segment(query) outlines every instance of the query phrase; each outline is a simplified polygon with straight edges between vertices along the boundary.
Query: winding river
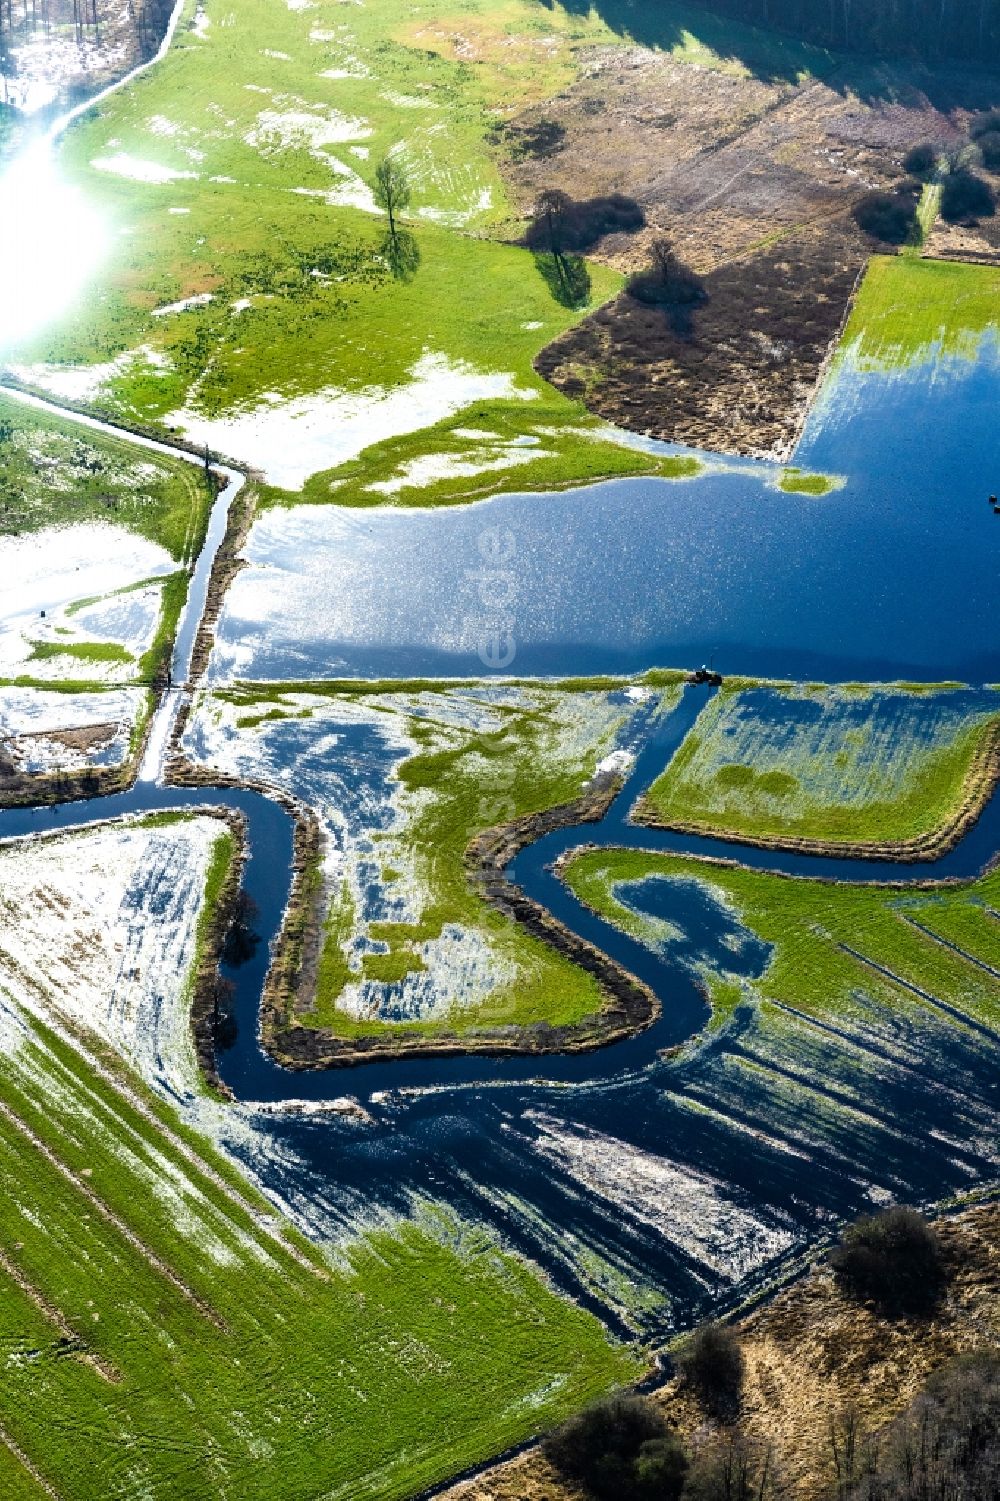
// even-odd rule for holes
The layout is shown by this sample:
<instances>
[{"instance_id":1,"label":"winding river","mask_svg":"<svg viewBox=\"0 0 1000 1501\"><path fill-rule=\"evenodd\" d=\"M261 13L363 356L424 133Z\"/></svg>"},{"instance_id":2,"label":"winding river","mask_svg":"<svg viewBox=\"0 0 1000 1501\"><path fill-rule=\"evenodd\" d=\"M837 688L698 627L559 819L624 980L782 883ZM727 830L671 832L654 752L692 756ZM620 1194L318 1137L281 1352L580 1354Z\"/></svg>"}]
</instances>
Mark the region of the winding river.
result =
<instances>
[{"instance_id":1,"label":"winding river","mask_svg":"<svg viewBox=\"0 0 1000 1501\"><path fill-rule=\"evenodd\" d=\"M931 1032L936 1053L925 1078L911 1068L896 1080L881 1072L877 1133L861 1132L865 1160L848 1169L842 1148L800 1151L792 1124L754 1125L735 1156L731 1128L691 1119L677 1103L690 1085L660 1054L703 1028L708 1011L683 942L656 950L637 942L580 904L550 869L556 858L582 842L731 858L760 869L854 881L972 877L984 868L1000 846L1000 796L994 795L978 822L943 859L908 865L792 854L638 827L629 821L629 809L678 748L712 690L689 685L673 711L649 729L626 782L600 823L557 831L520 852L509 876L578 935L601 948L652 987L662 1002L662 1015L646 1032L596 1052L556 1056L415 1058L327 1071L291 1072L277 1065L258 1044L257 1022L261 990L290 889L292 819L282 806L252 789L171 787L163 779L167 739L182 701L211 566L241 475L228 471L193 578L173 653L173 683L155 714L140 775L129 791L90 801L0 812L0 839L7 840L158 810L226 806L244 814L249 838L243 888L256 906L262 941L246 963L222 967L235 987L236 1037L219 1055L219 1074L238 1098L263 1115L279 1148L271 1165L272 1186L287 1201L319 1198L348 1221L359 1207L405 1211L430 1200L493 1225L505 1241L543 1265L551 1278L621 1333L657 1334L764 1281L795 1260L831 1224L865 1205L873 1185L927 1200L987 1174L982 1151L955 1152L955 1140L968 1130L969 1100L989 1111L995 1096L993 1039ZM665 1237L658 1219L617 1212L601 1184L605 1151L626 1185L650 1161L686 1162L674 1191L694 1187L696 1216L724 1211L739 1218L724 1254L705 1249L703 1226ZM710 949L725 941L690 891L673 890L671 918ZM564 1154L566 1138L596 1144L589 1193L580 1191L577 1165ZM321 1109L349 1093L363 1104L370 1121L363 1127ZM712 1064L714 1044L683 1067L691 1077ZM749 1018L732 1029L728 1042L741 1047Z\"/></svg>"},{"instance_id":2,"label":"winding river","mask_svg":"<svg viewBox=\"0 0 1000 1501\"><path fill-rule=\"evenodd\" d=\"M650 984L662 1002L662 1015L645 1033L597 1052L564 1056L416 1058L325 1072L292 1073L276 1065L258 1045L257 1014L269 957L289 897L293 828L284 807L251 789L171 787L164 782L165 748L188 689L191 658L212 567L242 475L228 468L191 582L174 649L171 687L157 707L137 781L128 792L84 802L0 812L0 841L160 810L228 806L244 814L249 836L243 886L256 907L262 941L249 961L226 970L236 992L236 1039L218 1055L220 1076L272 1136L271 1186L286 1202L319 1203L331 1224L356 1225L360 1213L410 1213L428 1202L487 1225L619 1332L655 1335L741 1297L803 1255L844 1218L889 1196L932 1201L996 1178L991 1129L997 1103L995 1035L906 1012L882 1015L872 1003L839 1028L793 1016L778 1048L749 1007L680 1064L661 1053L702 1030L708 1014L683 941L657 950L636 942L577 902L550 869L557 857L582 842L736 859L755 868L853 882L975 876L1000 850L1000 794L948 856L908 865L791 854L637 827L628 821L632 804L675 753L710 691L689 685L673 713L648 734L627 780L601 823L548 835L516 856L509 876L567 926ZM691 893L676 890L671 916L709 952L724 942ZM349 1094L363 1104L368 1124L309 1108ZM179 451L81 415L73 419L156 451ZM989 591L995 578L977 554L977 589ZM985 484L991 456L975 455L977 484ZM843 576L831 572L825 585L835 605ZM783 497L774 506L808 510L802 497ZM962 660L979 664L993 659L977 646ZM455 512L434 519L438 527L457 525ZM814 442L812 462L833 457ZM9 392L33 406L50 405L35 397ZM808 665L823 660L818 641Z\"/></svg>"}]
</instances>

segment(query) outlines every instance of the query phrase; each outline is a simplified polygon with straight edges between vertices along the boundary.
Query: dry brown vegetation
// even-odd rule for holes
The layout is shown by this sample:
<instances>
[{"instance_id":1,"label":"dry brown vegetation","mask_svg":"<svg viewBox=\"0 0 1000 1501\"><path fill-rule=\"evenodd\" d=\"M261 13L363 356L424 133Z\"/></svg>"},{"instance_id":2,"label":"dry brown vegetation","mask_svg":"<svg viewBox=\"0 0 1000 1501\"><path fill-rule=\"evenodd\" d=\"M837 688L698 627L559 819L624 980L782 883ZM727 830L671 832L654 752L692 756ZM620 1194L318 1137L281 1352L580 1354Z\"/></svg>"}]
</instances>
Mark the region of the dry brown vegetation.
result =
<instances>
[{"instance_id":1,"label":"dry brown vegetation","mask_svg":"<svg viewBox=\"0 0 1000 1501\"><path fill-rule=\"evenodd\" d=\"M579 199L620 192L642 204L648 224L640 233L606 236L594 253L627 271L642 266L657 235L668 234L680 259L702 278L709 297L686 319L678 320L623 295L554 342L536 362L541 373L596 412L633 430L723 451L782 457L788 455L872 244L853 221L850 210L863 192L899 182L903 155L919 140L960 145L970 108L981 102L956 82L936 83L934 98L916 83L871 70L863 97L839 74L798 86L693 66L648 49L600 47L579 54L580 78L556 98L532 106L504 124L498 135L507 148L505 172L516 203L527 213L542 188L556 187ZM1000 225L983 224L977 241L1000 236Z\"/></svg>"},{"instance_id":2,"label":"dry brown vegetation","mask_svg":"<svg viewBox=\"0 0 1000 1501\"><path fill-rule=\"evenodd\" d=\"M746 1365L741 1420L749 1436L771 1446L784 1495L797 1501L821 1501L833 1476L829 1423L842 1411L856 1409L862 1430L874 1431L900 1412L922 1388L930 1374L961 1353L1000 1340L1000 1206L994 1204L966 1211L938 1225L951 1280L946 1300L934 1319L892 1322L854 1304L838 1292L828 1269L820 1267L737 1325ZM445 1501L586 1501L579 1493L567 1489L536 1449L445 1492ZM673 1380L655 1394L670 1420L695 1444L705 1441L714 1427L690 1394Z\"/></svg>"}]
</instances>

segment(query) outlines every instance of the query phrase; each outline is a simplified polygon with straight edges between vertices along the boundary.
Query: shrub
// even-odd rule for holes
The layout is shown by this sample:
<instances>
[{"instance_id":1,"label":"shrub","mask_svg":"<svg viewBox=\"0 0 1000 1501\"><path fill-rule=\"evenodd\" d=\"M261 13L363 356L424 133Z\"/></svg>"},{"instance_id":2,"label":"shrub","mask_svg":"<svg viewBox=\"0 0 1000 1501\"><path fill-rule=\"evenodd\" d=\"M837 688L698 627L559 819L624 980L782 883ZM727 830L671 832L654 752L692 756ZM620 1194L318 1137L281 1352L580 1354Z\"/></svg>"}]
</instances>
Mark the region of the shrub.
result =
<instances>
[{"instance_id":1,"label":"shrub","mask_svg":"<svg viewBox=\"0 0 1000 1501\"><path fill-rule=\"evenodd\" d=\"M676 1356L676 1364L682 1379L693 1388L706 1408L718 1416L729 1415L738 1408L744 1373L744 1361L738 1338L733 1330L723 1325L709 1323L694 1331L680 1348Z\"/></svg>"},{"instance_id":2,"label":"shrub","mask_svg":"<svg viewBox=\"0 0 1000 1501\"><path fill-rule=\"evenodd\" d=\"M977 143L985 166L991 170L1000 170L1000 128L990 131L979 137Z\"/></svg>"},{"instance_id":3,"label":"shrub","mask_svg":"<svg viewBox=\"0 0 1000 1501\"><path fill-rule=\"evenodd\" d=\"M916 199L912 192L905 188L892 193L877 191L867 193L858 200L852 211L855 221L864 232L883 242L893 244L903 244L910 238L916 228Z\"/></svg>"},{"instance_id":4,"label":"shrub","mask_svg":"<svg viewBox=\"0 0 1000 1501\"><path fill-rule=\"evenodd\" d=\"M923 142L913 147L903 158L903 165L906 172L920 178L928 176L935 170L939 153L937 147L932 142Z\"/></svg>"},{"instance_id":5,"label":"shrub","mask_svg":"<svg viewBox=\"0 0 1000 1501\"><path fill-rule=\"evenodd\" d=\"M680 1439L653 1403L638 1397L614 1396L589 1407L546 1436L542 1446L547 1459L566 1478L600 1501L625 1501L626 1497L644 1501L674 1501L680 1496L687 1465Z\"/></svg>"},{"instance_id":6,"label":"shrub","mask_svg":"<svg viewBox=\"0 0 1000 1501\"><path fill-rule=\"evenodd\" d=\"M682 1493L688 1468L688 1460L680 1437L675 1430L669 1428L663 1437L644 1441L633 1464L630 1481L624 1494L637 1501L671 1501Z\"/></svg>"},{"instance_id":7,"label":"shrub","mask_svg":"<svg viewBox=\"0 0 1000 1501\"><path fill-rule=\"evenodd\" d=\"M864 1216L845 1230L840 1244L831 1255L830 1261L838 1285L849 1296L859 1301L874 1303L882 1312L892 1315L917 1315L931 1311L940 1297L946 1281L941 1247L935 1232L914 1209L898 1206L872 1216Z\"/></svg>"},{"instance_id":8,"label":"shrub","mask_svg":"<svg viewBox=\"0 0 1000 1501\"><path fill-rule=\"evenodd\" d=\"M967 169L961 168L948 174L942 188L941 212L943 217L950 222L992 216L995 211L995 198L992 190L985 180Z\"/></svg>"},{"instance_id":9,"label":"shrub","mask_svg":"<svg viewBox=\"0 0 1000 1501\"><path fill-rule=\"evenodd\" d=\"M993 109L978 114L970 123L969 132L971 139L978 141L988 133L1000 131L1000 110Z\"/></svg>"},{"instance_id":10,"label":"shrub","mask_svg":"<svg viewBox=\"0 0 1000 1501\"><path fill-rule=\"evenodd\" d=\"M518 125L513 123L495 123L489 133L494 143L506 142L513 160L520 161L527 157L542 158L554 155L565 145L566 129L560 122L545 118L536 121Z\"/></svg>"}]
</instances>

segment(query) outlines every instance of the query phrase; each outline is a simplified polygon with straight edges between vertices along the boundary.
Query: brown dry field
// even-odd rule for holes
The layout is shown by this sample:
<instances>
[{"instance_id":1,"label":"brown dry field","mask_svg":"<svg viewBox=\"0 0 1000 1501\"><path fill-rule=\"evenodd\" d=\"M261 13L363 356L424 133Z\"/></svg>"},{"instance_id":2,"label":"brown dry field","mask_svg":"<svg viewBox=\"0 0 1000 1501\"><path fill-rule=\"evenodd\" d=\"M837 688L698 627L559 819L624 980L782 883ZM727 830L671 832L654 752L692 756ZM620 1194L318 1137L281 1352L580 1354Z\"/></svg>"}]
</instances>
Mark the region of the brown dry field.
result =
<instances>
[{"instance_id":1,"label":"brown dry field","mask_svg":"<svg viewBox=\"0 0 1000 1501\"><path fill-rule=\"evenodd\" d=\"M685 328L672 328L665 314L622 295L549 346L537 360L539 372L601 416L639 432L717 450L783 459L792 449L833 340L839 333L855 285L873 245L851 219L851 207L865 190L890 186L902 177L901 157L919 140L958 144L970 111L989 104L998 85L952 79L932 81L874 68L855 74L837 73L799 86L713 70L638 47L598 47L577 54L578 79L554 99L533 105L508 121L508 131L552 120L566 132L558 148L541 157L507 158L504 170L515 204L526 215L542 187L557 187L578 198L621 192L643 204L647 229L604 238L593 254L627 271L645 264L650 239L666 233L682 260L703 278L708 297ZM936 237L931 254L963 254L959 232L951 231L948 248ZM1000 248L1000 219L975 232Z\"/></svg>"},{"instance_id":2,"label":"brown dry field","mask_svg":"<svg viewBox=\"0 0 1000 1501\"><path fill-rule=\"evenodd\" d=\"M889 1322L847 1301L838 1293L827 1270L820 1267L737 1324L747 1367L741 1418L744 1431L772 1449L776 1474L789 1501L822 1501L832 1477L829 1431L830 1419L849 1408L857 1409L863 1431L874 1432L910 1402L934 1370L970 1348L1000 1342L1000 1204L972 1209L938 1224L951 1270L950 1292L934 1320ZM586 1501L581 1493L566 1488L536 1448L444 1492L441 1501ZM669 1418L693 1444L704 1440L714 1430L696 1402L672 1381L654 1394Z\"/></svg>"}]
</instances>

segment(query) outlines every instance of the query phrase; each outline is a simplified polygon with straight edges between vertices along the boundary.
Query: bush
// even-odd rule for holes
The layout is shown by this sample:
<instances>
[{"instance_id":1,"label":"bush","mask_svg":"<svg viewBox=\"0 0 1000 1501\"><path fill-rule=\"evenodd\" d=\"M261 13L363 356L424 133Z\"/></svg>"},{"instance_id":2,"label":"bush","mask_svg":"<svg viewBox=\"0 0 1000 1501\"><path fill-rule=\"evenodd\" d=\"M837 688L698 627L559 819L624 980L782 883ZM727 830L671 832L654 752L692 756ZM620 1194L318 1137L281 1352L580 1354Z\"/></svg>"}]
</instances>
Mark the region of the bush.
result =
<instances>
[{"instance_id":1,"label":"bush","mask_svg":"<svg viewBox=\"0 0 1000 1501\"><path fill-rule=\"evenodd\" d=\"M595 1404L566 1422L543 1439L543 1450L547 1458L562 1475L600 1501L676 1501L682 1490L687 1462L680 1439L653 1403L638 1397L616 1396Z\"/></svg>"},{"instance_id":2,"label":"bush","mask_svg":"<svg viewBox=\"0 0 1000 1501\"><path fill-rule=\"evenodd\" d=\"M566 129L561 123L547 118L525 124L495 123L489 133L494 144L506 143L513 160L520 161L527 157L542 158L556 154L565 144Z\"/></svg>"},{"instance_id":3,"label":"bush","mask_svg":"<svg viewBox=\"0 0 1000 1501\"><path fill-rule=\"evenodd\" d=\"M830 1259L835 1278L842 1291L859 1301L874 1303L882 1312L892 1315L916 1315L930 1312L940 1297L946 1282L942 1250L936 1233L914 1209L898 1206L873 1216L863 1217L845 1230L840 1244L833 1252Z\"/></svg>"},{"instance_id":4,"label":"bush","mask_svg":"<svg viewBox=\"0 0 1000 1501\"><path fill-rule=\"evenodd\" d=\"M718 1416L728 1416L738 1408L744 1373L744 1361L738 1338L733 1330L720 1324L706 1324L693 1332L680 1348L676 1356L676 1365L681 1376L695 1391L706 1408Z\"/></svg>"},{"instance_id":5,"label":"bush","mask_svg":"<svg viewBox=\"0 0 1000 1501\"><path fill-rule=\"evenodd\" d=\"M988 132L979 137L977 143L984 165L991 170L1000 170L1000 128Z\"/></svg>"},{"instance_id":6,"label":"bush","mask_svg":"<svg viewBox=\"0 0 1000 1501\"><path fill-rule=\"evenodd\" d=\"M920 178L928 176L935 170L939 153L937 147L932 142L924 142L913 147L903 159L903 165L906 172Z\"/></svg>"},{"instance_id":7,"label":"bush","mask_svg":"<svg viewBox=\"0 0 1000 1501\"><path fill-rule=\"evenodd\" d=\"M910 190L905 188L892 193L877 191L869 192L857 201L852 211L855 221L864 232L885 243L904 244L914 232L916 227L916 198Z\"/></svg>"},{"instance_id":8,"label":"bush","mask_svg":"<svg viewBox=\"0 0 1000 1501\"><path fill-rule=\"evenodd\" d=\"M943 217L951 222L982 217L991 217L995 211L995 198L992 190L985 180L967 169L960 169L947 174L942 189L941 212Z\"/></svg>"},{"instance_id":9,"label":"bush","mask_svg":"<svg viewBox=\"0 0 1000 1501\"><path fill-rule=\"evenodd\" d=\"M979 114L970 122L969 132L971 139L978 141L987 134L1000 131L1000 110L994 109Z\"/></svg>"}]
</instances>

